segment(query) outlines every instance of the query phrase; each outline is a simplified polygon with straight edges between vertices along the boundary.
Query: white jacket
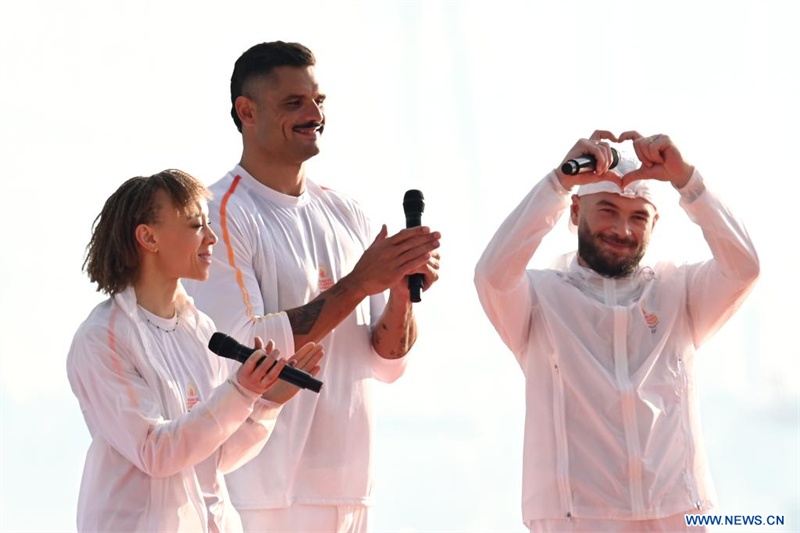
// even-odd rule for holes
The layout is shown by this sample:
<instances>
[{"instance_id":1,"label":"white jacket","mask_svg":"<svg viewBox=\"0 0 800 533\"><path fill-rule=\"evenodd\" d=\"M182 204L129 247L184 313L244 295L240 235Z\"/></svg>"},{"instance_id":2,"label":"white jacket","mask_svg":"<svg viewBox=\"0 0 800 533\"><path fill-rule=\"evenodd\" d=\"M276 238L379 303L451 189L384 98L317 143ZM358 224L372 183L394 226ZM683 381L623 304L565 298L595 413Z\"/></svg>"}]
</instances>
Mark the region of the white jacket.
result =
<instances>
[{"instance_id":1,"label":"white jacket","mask_svg":"<svg viewBox=\"0 0 800 533\"><path fill-rule=\"evenodd\" d=\"M86 460L79 498L78 531L209 531L207 512L201 490L193 467L219 450L217 469L229 473L258 453L266 442L281 407L259 399L254 412L255 394L248 394L229 378L227 366L205 348L214 328L212 321L197 310L182 290L177 305L181 319L197 330L197 344L186 348L186 355L207 357L214 392L187 412L186 404L146 326L139 318L134 290L130 288L98 305L76 332L67 360L68 376L92 437ZM223 521L226 531L241 531L241 524L237 514L229 504L224 510Z\"/></svg>"},{"instance_id":2,"label":"white jacket","mask_svg":"<svg viewBox=\"0 0 800 533\"><path fill-rule=\"evenodd\" d=\"M701 437L694 368L696 349L725 323L752 289L759 272L758 258L744 227L706 187L697 172L680 192L680 203L691 219L701 227L714 259L696 264L658 263L624 279L605 278L573 261L551 270L525 270L535 250L569 205L571 197L552 172L534 188L500 227L475 268L475 283L483 308L502 339L515 355L526 377L526 414L522 502L524 521L567 518L634 520L662 518L694 509L705 510L714 506L716 498Z\"/></svg>"}]
</instances>

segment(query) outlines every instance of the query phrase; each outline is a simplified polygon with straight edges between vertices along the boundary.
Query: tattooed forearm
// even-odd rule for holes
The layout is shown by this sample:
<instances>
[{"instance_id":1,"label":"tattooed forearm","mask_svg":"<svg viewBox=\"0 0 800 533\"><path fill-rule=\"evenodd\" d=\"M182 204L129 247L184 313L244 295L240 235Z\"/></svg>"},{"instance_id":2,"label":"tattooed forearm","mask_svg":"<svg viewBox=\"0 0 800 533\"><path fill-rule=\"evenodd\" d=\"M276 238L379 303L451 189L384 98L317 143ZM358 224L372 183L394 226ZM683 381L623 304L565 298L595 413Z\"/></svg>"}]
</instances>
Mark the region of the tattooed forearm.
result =
<instances>
[{"instance_id":1,"label":"tattooed forearm","mask_svg":"<svg viewBox=\"0 0 800 533\"><path fill-rule=\"evenodd\" d=\"M308 342L320 342L335 328L348 317L364 298L359 290L355 290L346 276L330 288L321 293L313 300L304 305L285 311L288 317L294 338L295 346L301 346Z\"/></svg>"},{"instance_id":2,"label":"tattooed forearm","mask_svg":"<svg viewBox=\"0 0 800 533\"><path fill-rule=\"evenodd\" d=\"M387 359L393 359L402 357L412 348L417 336L417 327L411 306L391 300L385 309L378 325L372 331L372 344L378 354Z\"/></svg>"},{"instance_id":3,"label":"tattooed forearm","mask_svg":"<svg viewBox=\"0 0 800 533\"><path fill-rule=\"evenodd\" d=\"M325 303L325 298L320 298L300 307L292 309L286 311L292 330L295 335L306 335L310 333L320 314Z\"/></svg>"}]
</instances>

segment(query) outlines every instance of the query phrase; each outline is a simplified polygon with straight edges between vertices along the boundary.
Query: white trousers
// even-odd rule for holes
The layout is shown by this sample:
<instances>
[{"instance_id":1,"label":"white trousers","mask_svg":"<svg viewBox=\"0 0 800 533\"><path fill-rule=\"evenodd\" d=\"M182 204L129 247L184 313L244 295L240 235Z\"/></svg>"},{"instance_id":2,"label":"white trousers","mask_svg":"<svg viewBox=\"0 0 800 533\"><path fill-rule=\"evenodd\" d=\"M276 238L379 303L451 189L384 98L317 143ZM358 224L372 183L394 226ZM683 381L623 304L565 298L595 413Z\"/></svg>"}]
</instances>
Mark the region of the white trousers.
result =
<instances>
[{"instance_id":1,"label":"white trousers","mask_svg":"<svg viewBox=\"0 0 800 533\"><path fill-rule=\"evenodd\" d=\"M243 526L243 532L248 533L366 533L368 528L368 507L353 505L335 506L313 505L293 505L287 508L250 510L239 510Z\"/></svg>"}]
</instances>

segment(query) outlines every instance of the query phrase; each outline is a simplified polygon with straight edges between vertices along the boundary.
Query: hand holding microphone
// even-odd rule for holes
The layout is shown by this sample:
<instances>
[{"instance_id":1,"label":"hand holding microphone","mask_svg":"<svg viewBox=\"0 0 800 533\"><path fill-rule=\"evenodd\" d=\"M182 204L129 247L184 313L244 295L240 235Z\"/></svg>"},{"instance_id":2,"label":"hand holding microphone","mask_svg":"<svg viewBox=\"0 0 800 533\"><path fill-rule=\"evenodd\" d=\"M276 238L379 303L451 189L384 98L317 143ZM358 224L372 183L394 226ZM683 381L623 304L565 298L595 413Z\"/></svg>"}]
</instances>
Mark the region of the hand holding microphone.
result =
<instances>
[{"instance_id":1,"label":"hand holding microphone","mask_svg":"<svg viewBox=\"0 0 800 533\"><path fill-rule=\"evenodd\" d=\"M586 154L586 155L570 159L563 163L561 169L564 174L569 175L574 175L589 172L594 172L597 167L597 159L592 154ZM618 151L614 147L609 147L612 159L611 163L608 167L609 170L615 168L618 164L620 159Z\"/></svg>"},{"instance_id":2,"label":"hand holding microphone","mask_svg":"<svg viewBox=\"0 0 800 533\"><path fill-rule=\"evenodd\" d=\"M231 337L217 331L212 335L208 346L210 350L220 356L235 360L247 365L255 349L244 346ZM314 378L312 374L291 366L284 366L286 362L280 362L266 372L266 377L277 371L279 374L277 378L297 387L308 389L318 393L324 383ZM301 348L297 355L298 359L298 366L305 368L313 361L312 370L321 357L322 346L309 343ZM271 355L265 359L268 364L274 363L275 357ZM252 364L256 366L266 361L262 359Z\"/></svg>"},{"instance_id":3,"label":"hand holding microphone","mask_svg":"<svg viewBox=\"0 0 800 533\"><path fill-rule=\"evenodd\" d=\"M607 172L620 164L620 153L603 140L609 140L613 142L618 142L617 137L610 132L597 130L589 139L580 139L565 156L563 163L556 168L554 172L565 189L569 190L575 186L602 181L619 181L619 175Z\"/></svg>"},{"instance_id":4,"label":"hand holding microphone","mask_svg":"<svg viewBox=\"0 0 800 533\"><path fill-rule=\"evenodd\" d=\"M275 383L278 379L280 371L284 368L286 361L278 359L280 352L274 349L274 343L270 340L265 347L263 341L256 336L255 349L239 368L237 372L237 380L240 385L250 391L260 395L266 393Z\"/></svg>"},{"instance_id":5,"label":"hand holding microphone","mask_svg":"<svg viewBox=\"0 0 800 533\"><path fill-rule=\"evenodd\" d=\"M425 205L418 190L414 192L406 206L408 227L389 237L387 225L383 225L372 244L366 249L350 274L346 276L348 286L367 296L378 294L390 289L392 295L400 300L411 301L411 290L408 278L419 275L418 281L411 281L412 285L419 284L418 288L427 290L438 279L440 238L441 234L421 225L421 215Z\"/></svg>"}]
</instances>

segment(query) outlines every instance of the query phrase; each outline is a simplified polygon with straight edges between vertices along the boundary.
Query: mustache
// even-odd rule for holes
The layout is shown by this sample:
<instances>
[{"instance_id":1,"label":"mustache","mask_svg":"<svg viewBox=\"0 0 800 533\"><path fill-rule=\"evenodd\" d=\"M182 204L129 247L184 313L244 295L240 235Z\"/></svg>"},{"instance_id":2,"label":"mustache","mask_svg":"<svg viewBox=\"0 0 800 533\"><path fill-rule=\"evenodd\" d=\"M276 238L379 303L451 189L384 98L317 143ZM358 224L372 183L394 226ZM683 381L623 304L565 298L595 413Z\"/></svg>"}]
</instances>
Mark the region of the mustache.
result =
<instances>
[{"instance_id":1,"label":"mustache","mask_svg":"<svg viewBox=\"0 0 800 533\"><path fill-rule=\"evenodd\" d=\"M634 247L638 246L638 241L632 238L620 238L613 235L609 235L601 234L597 236L602 238L606 241L623 246Z\"/></svg>"},{"instance_id":2,"label":"mustache","mask_svg":"<svg viewBox=\"0 0 800 533\"><path fill-rule=\"evenodd\" d=\"M294 126L297 128L324 128L324 122L319 122L313 121L307 123L301 124Z\"/></svg>"}]
</instances>

